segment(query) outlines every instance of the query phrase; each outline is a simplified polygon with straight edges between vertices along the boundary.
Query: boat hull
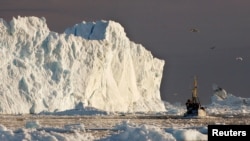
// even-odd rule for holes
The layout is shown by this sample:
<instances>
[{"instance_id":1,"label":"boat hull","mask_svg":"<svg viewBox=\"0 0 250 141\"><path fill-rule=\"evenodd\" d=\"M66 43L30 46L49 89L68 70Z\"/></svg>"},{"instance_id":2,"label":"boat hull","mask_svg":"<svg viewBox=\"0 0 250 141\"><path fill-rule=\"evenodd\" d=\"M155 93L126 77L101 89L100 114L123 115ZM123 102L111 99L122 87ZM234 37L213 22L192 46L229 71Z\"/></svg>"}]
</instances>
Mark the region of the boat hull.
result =
<instances>
[{"instance_id":1,"label":"boat hull","mask_svg":"<svg viewBox=\"0 0 250 141\"><path fill-rule=\"evenodd\" d=\"M195 112L190 112L192 113L188 112L190 113L186 112L184 115L184 117L203 117L207 116L207 114L205 110L203 109L199 109Z\"/></svg>"}]
</instances>

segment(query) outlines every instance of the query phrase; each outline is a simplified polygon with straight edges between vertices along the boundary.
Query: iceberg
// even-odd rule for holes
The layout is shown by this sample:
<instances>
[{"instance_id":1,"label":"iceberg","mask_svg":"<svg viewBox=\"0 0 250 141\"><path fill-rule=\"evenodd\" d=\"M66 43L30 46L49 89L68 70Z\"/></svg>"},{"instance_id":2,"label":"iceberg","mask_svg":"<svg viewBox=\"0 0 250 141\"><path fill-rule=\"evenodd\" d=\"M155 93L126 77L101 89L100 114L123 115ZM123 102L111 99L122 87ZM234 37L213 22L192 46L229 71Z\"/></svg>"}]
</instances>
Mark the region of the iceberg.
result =
<instances>
[{"instance_id":1,"label":"iceberg","mask_svg":"<svg viewBox=\"0 0 250 141\"><path fill-rule=\"evenodd\" d=\"M66 29L64 33L57 33L49 30L44 17L40 18L32 16L28 17L19 17L13 18L9 23L0 18L0 70L1 74L0 91L0 113L9 114L39 113L42 112L58 112L77 108L78 103L83 103L84 107L92 107L101 110L111 112L150 112L165 111L164 103L161 99L160 94L160 87L165 61L154 57L151 52L141 45L129 40L122 26L118 23L114 21L108 21L102 20L94 22L83 22Z\"/></svg>"}]
</instances>

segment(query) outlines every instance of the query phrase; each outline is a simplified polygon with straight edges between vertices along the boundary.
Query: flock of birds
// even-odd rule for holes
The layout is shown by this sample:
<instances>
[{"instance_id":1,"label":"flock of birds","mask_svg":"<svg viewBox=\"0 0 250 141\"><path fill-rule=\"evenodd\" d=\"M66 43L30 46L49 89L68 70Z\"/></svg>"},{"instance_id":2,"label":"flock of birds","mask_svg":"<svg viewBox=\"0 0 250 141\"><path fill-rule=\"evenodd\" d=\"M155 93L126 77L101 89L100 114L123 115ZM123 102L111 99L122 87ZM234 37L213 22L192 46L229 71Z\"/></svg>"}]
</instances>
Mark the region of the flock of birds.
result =
<instances>
[{"instance_id":1,"label":"flock of birds","mask_svg":"<svg viewBox=\"0 0 250 141\"><path fill-rule=\"evenodd\" d=\"M196 28L191 28L190 31L191 32L197 33L201 31L200 30ZM238 56L238 57L235 58L237 62L238 61L243 61L243 57ZM209 48L212 49L212 50L216 48L216 46L213 46Z\"/></svg>"}]
</instances>

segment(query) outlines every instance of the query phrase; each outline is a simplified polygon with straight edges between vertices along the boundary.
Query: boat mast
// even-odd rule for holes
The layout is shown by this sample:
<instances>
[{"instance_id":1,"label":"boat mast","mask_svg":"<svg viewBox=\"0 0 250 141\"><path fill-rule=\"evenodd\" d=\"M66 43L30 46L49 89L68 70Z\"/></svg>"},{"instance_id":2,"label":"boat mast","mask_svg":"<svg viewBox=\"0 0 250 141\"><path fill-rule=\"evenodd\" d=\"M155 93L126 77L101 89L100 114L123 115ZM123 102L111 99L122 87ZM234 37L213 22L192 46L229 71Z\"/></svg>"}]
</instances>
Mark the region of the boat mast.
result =
<instances>
[{"instance_id":1,"label":"boat mast","mask_svg":"<svg viewBox=\"0 0 250 141\"><path fill-rule=\"evenodd\" d=\"M198 94L197 89L198 83L197 82L197 78L198 77L194 76L194 80L193 84L194 86L192 90L192 99L193 103L199 103L197 94Z\"/></svg>"}]
</instances>

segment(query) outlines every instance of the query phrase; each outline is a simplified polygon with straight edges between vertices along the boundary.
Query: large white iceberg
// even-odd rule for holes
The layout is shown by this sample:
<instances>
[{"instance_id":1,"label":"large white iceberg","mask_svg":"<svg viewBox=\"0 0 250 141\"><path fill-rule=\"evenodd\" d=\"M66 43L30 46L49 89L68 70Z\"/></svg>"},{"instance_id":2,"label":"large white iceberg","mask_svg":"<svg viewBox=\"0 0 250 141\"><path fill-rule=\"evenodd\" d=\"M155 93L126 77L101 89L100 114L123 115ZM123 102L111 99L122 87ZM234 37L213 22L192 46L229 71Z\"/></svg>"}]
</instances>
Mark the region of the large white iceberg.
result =
<instances>
[{"instance_id":1,"label":"large white iceberg","mask_svg":"<svg viewBox=\"0 0 250 141\"><path fill-rule=\"evenodd\" d=\"M120 24L112 21L83 22L65 30L65 33L60 34L49 30L47 26L45 18L31 17L18 17L12 19L8 24L4 19L0 19L0 68L1 75L0 88L0 113L10 114L25 113L34 113L62 111L75 108L79 103L102 110L112 112L136 112L165 111L164 104L160 96L160 88L163 70L165 61L154 57L151 53L141 45L130 41Z\"/></svg>"}]
</instances>

